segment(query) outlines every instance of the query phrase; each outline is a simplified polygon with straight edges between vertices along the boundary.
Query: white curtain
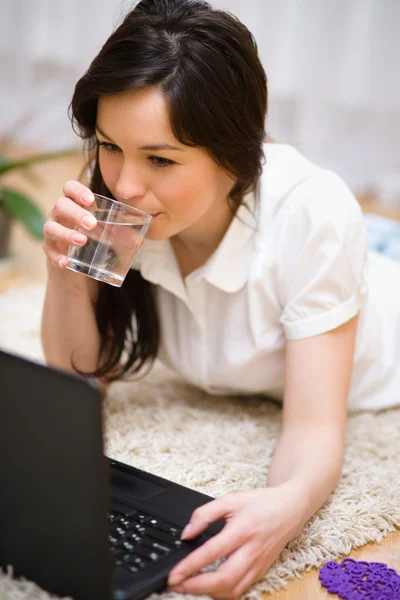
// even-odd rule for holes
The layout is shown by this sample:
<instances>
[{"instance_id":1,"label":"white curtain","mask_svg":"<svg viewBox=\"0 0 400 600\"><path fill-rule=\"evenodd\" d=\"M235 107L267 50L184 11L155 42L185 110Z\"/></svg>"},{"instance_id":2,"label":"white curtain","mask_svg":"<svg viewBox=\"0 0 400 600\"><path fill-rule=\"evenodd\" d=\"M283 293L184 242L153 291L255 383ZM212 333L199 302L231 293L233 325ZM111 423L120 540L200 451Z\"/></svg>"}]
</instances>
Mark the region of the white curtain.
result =
<instances>
[{"instance_id":1,"label":"white curtain","mask_svg":"<svg viewBox=\"0 0 400 600\"><path fill-rule=\"evenodd\" d=\"M356 192L368 189L376 190L385 202L400 201L400 0L211 0L213 6L227 10L238 16L254 34L269 81L270 106L266 129L273 138L296 145L311 158L341 174ZM137 2L129 0L1 0L0 43L1 94L0 99L0 135L12 131L19 142L41 148L58 148L77 143L67 117L67 109L76 81L127 10Z\"/></svg>"}]
</instances>

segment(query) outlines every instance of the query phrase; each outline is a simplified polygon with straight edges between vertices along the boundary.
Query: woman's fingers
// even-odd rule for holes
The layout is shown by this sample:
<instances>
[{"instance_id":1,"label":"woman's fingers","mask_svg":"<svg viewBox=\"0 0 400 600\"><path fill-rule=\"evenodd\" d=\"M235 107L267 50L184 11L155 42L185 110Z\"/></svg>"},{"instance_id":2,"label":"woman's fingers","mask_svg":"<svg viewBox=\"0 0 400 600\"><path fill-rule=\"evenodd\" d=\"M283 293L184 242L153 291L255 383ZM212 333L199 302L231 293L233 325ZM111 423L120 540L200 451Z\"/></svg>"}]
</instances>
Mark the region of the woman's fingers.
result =
<instances>
[{"instance_id":1,"label":"woman's fingers","mask_svg":"<svg viewBox=\"0 0 400 600\"><path fill-rule=\"evenodd\" d=\"M181 593L197 595L209 595L215 598L238 598L257 578L260 568L257 564L259 556L256 552L251 550L251 545L247 544L240 547L234 552L215 570L197 574L183 581L174 587L172 587L170 591Z\"/></svg>"},{"instance_id":2,"label":"woman's fingers","mask_svg":"<svg viewBox=\"0 0 400 600\"><path fill-rule=\"evenodd\" d=\"M52 220L47 220L43 228L44 237L43 250L45 254L52 264L56 265L59 267L64 268L68 263L67 253L69 248L71 245L81 247L85 245L87 241L87 236L83 233L64 226L57 222Z\"/></svg>"},{"instance_id":3,"label":"woman's fingers","mask_svg":"<svg viewBox=\"0 0 400 600\"><path fill-rule=\"evenodd\" d=\"M80 247L86 244L88 238L87 234L95 228L97 221L90 211L94 205L94 195L88 188L79 182L70 180L65 183L63 187L63 191L64 195L57 199L50 212L47 220L43 228L44 239L43 250L49 261L53 264L63 268L68 265L68 259L66 255L71 245ZM77 226L83 231L76 231Z\"/></svg>"},{"instance_id":4,"label":"woman's fingers","mask_svg":"<svg viewBox=\"0 0 400 600\"><path fill-rule=\"evenodd\" d=\"M265 575L284 547L284 542L274 547L274 543L264 544L253 540L238 546L216 570L196 574L171 587L170 591L187 594L212 596L214 598L220 598L237 599L253 584Z\"/></svg>"},{"instance_id":5,"label":"woman's fingers","mask_svg":"<svg viewBox=\"0 0 400 600\"><path fill-rule=\"evenodd\" d=\"M193 551L172 570L169 576L168 583L171 586L178 585L200 571L205 567L230 554L239 546L240 542L232 537L229 533L224 535L224 529L222 532L213 537Z\"/></svg>"},{"instance_id":6,"label":"woman's fingers","mask_svg":"<svg viewBox=\"0 0 400 600\"><path fill-rule=\"evenodd\" d=\"M45 254L48 260L55 266L61 268L65 268L68 263L68 258L66 255L66 253L59 249L55 243L49 239L45 239L42 247Z\"/></svg>"},{"instance_id":7,"label":"woman's fingers","mask_svg":"<svg viewBox=\"0 0 400 600\"><path fill-rule=\"evenodd\" d=\"M220 559L230 555L235 551L244 543L247 536L247 532L245 527L239 527L232 521L225 526L220 533L211 538L197 549L192 552L171 571L168 581L169 585L178 585L205 567ZM216 517L206 523L203 519L202 527L204 530L209 523L216 520L222 516L219 509Z\"/></svg>"},{"instance_id":8,"label":"woman's fingers","mask_svg":"<svg viewBox=\"0 0 400 600\"><path fill-rule=\"evenodd\" d=\"M84 234L73 229L68 228L63 226L55 221L47 221L43 228L44 235L49 239L59 243L59 242L63 243L69 247L71 245L81 246L85 244L87 240L87 236Z\"/></svg>"},{"instance_id":9,"label":"woman's fingers","mask_svg":"<svg viewBox=\"0 0 400 600\"><path fill-rule=\"evenodd\" d=\"M77 204L70 198L64 197L60 197L56 202L49 216L49 220L56 221L62 223L66 221L84 229L88 231L92 230L96 225L97 221L90 211L85 209Z\"/></svg>"},{"instance_id":10,"label":"woman's fingers","mask_svg":"<svg viewBox=\"0 0 400 600\"><path fill-rule=\"evenodd\" d=\"M90 232L96 225L96 220L90 212L78 204L70 198L64 197L60 197L55 203L43 228L44 238L43 250L51 263L60 267L65 267L68 262L66 255L70 246L83 246L87 241L87 236L84 232ZM75 226L79 226L84 231L76 231Z\"/></svg>"},{"instance_id":11,"label":"woman's fingers","mask_svg":"<svg viewBox=\"0 0 400 600\"><path fill-rule=\"evenodd\" d=\"M197 508L192 514L189 522L182 532L182 539L191 539L199 535L212 523L225 518L229 515L232 508L236 500L235 495L226 494L226 495L211 501Z\"/></svg>"},{"instance_id":12,"label":"woman's fingers","mask_svg":"<svg viewBox=\"0 0 400 600\"><path fill-rule=\"evenodd\" d=\"M168 581L169 585L177 585L182 581L204 567L235 550L240 542L236 540L235 534L231 532L229 526L225 525L221 532L191 553L174 568L170 573ZM182 539L193 539L205 531L210 524L221 519L227 519L230 515L234 507L237 495L226 495L217 499L207 503L197 508L193 513L188 524L184 529L182 533Z\"/></svg>"},{"instance_id":13,"label":"woman's fingers","mask_svg":"<svg viewBox=\"0 0 400 600\"><path fill-rule=\"evenodd\" d=\"M63 193L65 197L71 198L75 202L84 206L87 206L93 204L94 196L90 189L85 186L79 182L75 180L70 180L64 183L63 189Z\"/></svg>"}]
</instances>

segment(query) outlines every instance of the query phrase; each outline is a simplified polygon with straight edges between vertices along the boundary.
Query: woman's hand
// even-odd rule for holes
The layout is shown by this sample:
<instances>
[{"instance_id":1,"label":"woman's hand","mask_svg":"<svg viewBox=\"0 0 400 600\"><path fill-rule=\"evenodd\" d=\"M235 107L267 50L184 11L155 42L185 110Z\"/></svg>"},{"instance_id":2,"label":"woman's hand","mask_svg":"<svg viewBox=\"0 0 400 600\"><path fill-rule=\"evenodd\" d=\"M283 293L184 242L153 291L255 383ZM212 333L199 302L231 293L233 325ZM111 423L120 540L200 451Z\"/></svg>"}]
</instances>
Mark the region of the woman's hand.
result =
<instances>
[{"instance_id":1,"label":"woman's hand","mask_svg":"<svg viewBox=\"0 0 400 600\"><path fill-rule=\"evenodd\" d=\"M49 214L48 219L43 228L44 238L43 249L51 265L62 269L66 267L68 263L68 259L67 254L69 246L74 245L80 247L87 243L87 236L80 232L75 231L75 227L78 226L84 230L89 231L93 230L96 225L96 220L88 209L94 204L94 197L91 191L78 181L67 181L63 187L63 196L56 201Z\"/></svg>"},{"instance_id":2,"label":"woman's hand","mask_svg":"<svg viewBox=\"0 0 400 600\"><path fill-rule=\"evenodd\" d=\"M142 217L131 216L130 220L126 219L126 224L131 224L131 227L122 227L118 219L114 220L115 216L96 202L93 193L82 184L76 181L68 181L63 187L64 196L60 197L51 209L48 219L43 227L44 237L43 249L48 259L49 271L53 274L67 267L69 260L67 254L70 246L82 247L87 243L88 237L93 241L99 241L103 246L110 246L114 255L118 257L120 252L126 261L126 250L130 253L137 249L138 243L143 244L143 240L139 241L140 237L140 229L135 225L142 225ZM76 274L72 272L66 273L62 275L64 281L69 278L76 282ZM74 228L79 227L79 232Z\"/></svg>"},{"instance_id":3,"label":"woman's hand","mask_svg":"<svg viewBox=\"0 0 400 600\"><path fill-rule=\"evenodd\" d=\"M188 540L196 537L212 523L223 518L227 523L222 530L183 560L171 571L168 581L171 591L199 595L205 594L217 598L238 598L254 583L265 575L282 550L289 541L299 535L306 520L305 499L288 483L276 487L226 495L196 509L182 535L184 539ZM199 574L199 570L224 557L228 557L216 570Z\"/></svg>"}]
</instances>

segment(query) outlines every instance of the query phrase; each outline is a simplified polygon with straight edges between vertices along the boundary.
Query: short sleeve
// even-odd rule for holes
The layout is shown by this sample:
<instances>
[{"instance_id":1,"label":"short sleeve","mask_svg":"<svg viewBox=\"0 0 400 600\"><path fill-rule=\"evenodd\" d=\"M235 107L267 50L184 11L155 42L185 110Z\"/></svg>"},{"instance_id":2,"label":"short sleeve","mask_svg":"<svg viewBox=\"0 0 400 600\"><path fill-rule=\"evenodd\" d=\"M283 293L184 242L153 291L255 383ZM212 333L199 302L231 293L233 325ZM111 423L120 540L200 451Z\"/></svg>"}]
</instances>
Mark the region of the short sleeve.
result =
<instances>
[{"instance_id":1,"label":"short sleeve","mask_svg":"<svg viewBox=\"0 0 400 600\"><path fill-rule=\"evenodd\" d=\"M285 204L286 215L278 241L277 256L278 281L282 310L280 321L288 340L307 338L339 327L358 313L367 294L367 264L368 252L366 227L361 209L356 199L341 179L329 170L321 173L300 184L290 195Z\"/></svg>"}]
</instances>

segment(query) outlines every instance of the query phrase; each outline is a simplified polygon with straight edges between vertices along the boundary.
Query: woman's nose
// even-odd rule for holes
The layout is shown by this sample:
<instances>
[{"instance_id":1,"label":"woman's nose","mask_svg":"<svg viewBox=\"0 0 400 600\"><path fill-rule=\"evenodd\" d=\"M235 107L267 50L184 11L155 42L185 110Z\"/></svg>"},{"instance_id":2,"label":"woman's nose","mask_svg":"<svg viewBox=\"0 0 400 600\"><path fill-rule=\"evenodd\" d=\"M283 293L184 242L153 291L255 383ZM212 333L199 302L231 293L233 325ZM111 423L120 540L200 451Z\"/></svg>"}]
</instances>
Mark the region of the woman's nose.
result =
<instances>
[{"instance_id":1,"label":"woman's nose","mask_svg":"<svg viewBox=\"0 0 400 600\"><path fill-rule=\"evenodd\" d=\"M137 169L129 168L124 167L120 173L116 186L115 191L117 199L122 200L120 201L132 200L143 197L146 193L146 186L144 181Z\"/></svg>"}]
</instances>

